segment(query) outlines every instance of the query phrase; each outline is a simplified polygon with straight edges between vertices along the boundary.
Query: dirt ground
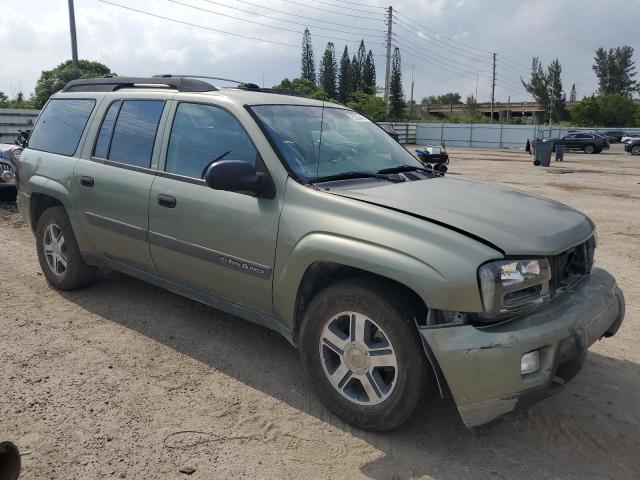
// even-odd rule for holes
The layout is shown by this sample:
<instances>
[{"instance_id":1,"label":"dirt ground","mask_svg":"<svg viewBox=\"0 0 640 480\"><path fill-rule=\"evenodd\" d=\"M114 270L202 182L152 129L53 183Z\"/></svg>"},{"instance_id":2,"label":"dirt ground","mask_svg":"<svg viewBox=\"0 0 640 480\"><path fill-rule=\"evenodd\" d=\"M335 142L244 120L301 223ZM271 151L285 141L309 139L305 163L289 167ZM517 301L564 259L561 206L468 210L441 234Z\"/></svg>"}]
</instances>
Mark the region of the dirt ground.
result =
<instances>
[{"instance_id":1,"label":"dirt ground","mask_svg":"<svg viewBox=\"0 0 640 480\"><path fill-rule=\"evenodd\" d=\"M23 223L13 204L0 202L0 439L15 441L23 453L23 479L139 478L144 479L290 478L459 479L463 478L578 479L589 478L640 479L640 264L640 158L623 153L619 145L600 155L569 154L565 162L546 169L534 166L525 152L451 149L450 174L495 181L570 204L588 214L598 226L597 264L613 272L627 297L627 319L617 336L594 344L583 370L563 391L522 413L514 414L473 432L464 428L451 401L429 403L413 424L390 434L370 434L354 429L333 417L317 402L301 371L296 352L277 334L116 272L103 272L91 287L64 294L48 287L39 269L31 231ZM191 476L178 471L185 466L196 470Z\"/></svg>"}]
</instances>

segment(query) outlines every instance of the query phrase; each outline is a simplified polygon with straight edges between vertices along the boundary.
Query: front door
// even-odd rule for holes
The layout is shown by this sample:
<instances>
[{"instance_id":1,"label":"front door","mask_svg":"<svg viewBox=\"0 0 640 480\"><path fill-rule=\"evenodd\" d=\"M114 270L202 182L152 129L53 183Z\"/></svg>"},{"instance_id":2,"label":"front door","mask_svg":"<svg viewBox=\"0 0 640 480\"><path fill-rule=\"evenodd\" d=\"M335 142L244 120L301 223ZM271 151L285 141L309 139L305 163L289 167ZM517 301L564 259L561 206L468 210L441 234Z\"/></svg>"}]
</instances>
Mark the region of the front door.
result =
<instances>
[{"instance_id":1,"label":"front door","mask_svg":"<svg viewBox=\"0 0 640 480\"><path fill-rule=\"evenodd\" d=\"M212 105L182 102L177 104L167 147L165 171L159 172L151 189L149 215L149 238L151 253L160 275L170 280L233 303L265 313L272 313L272 280L278 223L281 207L277 198L265 199L239 193L215 190L207 187L202 179L205 168L215 160L240 160L252 163L259 169L263 168L258 152L248 135L235 117L226 110Z\"/></svg>"},{"instance_id":2,"label":"front door","mask_svg":"<svg viewBox=\"0 0 640 480\"><path fill-rule=\"evenodd\" d=\"M80 159L74 170L74 186L80 231L86 234L86 238L95 253L151 273L155 272L147 241L149 195L155 171L150 168L156 135L165 104L164 100L121 99L111 103L106 110L92 152L91 159Z\"/></svg>"}]
</instances>

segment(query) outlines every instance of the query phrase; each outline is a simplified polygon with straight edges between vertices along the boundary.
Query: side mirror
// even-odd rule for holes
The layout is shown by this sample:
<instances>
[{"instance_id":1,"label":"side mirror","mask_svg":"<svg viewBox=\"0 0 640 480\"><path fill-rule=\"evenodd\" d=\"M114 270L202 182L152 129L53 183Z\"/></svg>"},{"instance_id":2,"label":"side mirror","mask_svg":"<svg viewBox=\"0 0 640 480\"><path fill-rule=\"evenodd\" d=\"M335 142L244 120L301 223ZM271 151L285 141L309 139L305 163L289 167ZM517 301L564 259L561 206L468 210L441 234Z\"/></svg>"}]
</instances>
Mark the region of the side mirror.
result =
<instances>
[{"instance_id":1,"label":"side mirror","mask_svg":"<svg viewBox=\"0 0 640 480\"><path fill-rule=\"evenodd\" d=\"M247 162L234 160L223 160L213 163L207 170L204 177L206 184L212 189L236 192L243 192L252 194L257 197L268 198L275 198L275 188L269 176L261 172L257 172L254 166Z\"/></svg>"}]
</instances>

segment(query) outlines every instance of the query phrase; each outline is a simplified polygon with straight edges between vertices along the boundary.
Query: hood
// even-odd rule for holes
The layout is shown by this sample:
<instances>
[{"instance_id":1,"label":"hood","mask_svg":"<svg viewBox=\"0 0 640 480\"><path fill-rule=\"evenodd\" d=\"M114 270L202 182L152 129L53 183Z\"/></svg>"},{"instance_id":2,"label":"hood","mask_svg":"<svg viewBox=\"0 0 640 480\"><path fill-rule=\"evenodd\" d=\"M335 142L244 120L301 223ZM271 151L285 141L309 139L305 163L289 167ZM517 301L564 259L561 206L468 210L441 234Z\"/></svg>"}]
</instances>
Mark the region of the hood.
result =
<instances>
[{"instance_id":1,"label":"hood","mask_svg":"<svg viewBox=\"0 0 640 480\"><path fill-rule=\"evenodd\" d=\"M593 233L594 225L585 215L561 203L495 184L475 181L459 177L444 176L428 179L398 183L385 183L373 186L369 183L355 186L351 181L347 188L332 188L333 193L399 211L443 225L472 237L481 239L509 255L555 255L587 239Z\"/></svg>"}]
</instances>

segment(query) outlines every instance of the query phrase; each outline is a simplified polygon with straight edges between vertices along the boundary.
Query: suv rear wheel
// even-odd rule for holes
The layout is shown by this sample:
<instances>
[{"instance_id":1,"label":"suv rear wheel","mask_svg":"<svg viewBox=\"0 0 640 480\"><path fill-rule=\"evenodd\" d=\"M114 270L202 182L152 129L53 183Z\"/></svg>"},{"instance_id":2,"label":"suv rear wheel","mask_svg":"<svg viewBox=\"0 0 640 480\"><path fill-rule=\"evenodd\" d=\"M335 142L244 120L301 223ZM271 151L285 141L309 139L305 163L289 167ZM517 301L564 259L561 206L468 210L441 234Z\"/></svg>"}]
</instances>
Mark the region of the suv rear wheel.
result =
<instances>
[{"instance_id":1,"label":"suv rear wheel","mask_svg":"<svg viewBox=\"0 0 640 480\"><path fill-rule=\"evenodd\" d=\"M86 264L82 258L67 215L63 207L58 206L49 208L43 212L38 221L36 229L36 237L38 258L42 270L48 282L58 289L63 290L72 290L87 285L95 278L97 268Z\"/></svg>"},{"instance_id":2,"label":"suv rear wheel","mask_svg":"<svg viewBox=\"0 0 640 480\"><path fill-rule=\"evenodd\" d=\"M595 146L592 144L588 144L584 146L583 150L585 153L590 154L595 153Z\"/></svg>"},{"instance_id":3,"label":"suv rear wheel","mask_svg":"<svg viewBox=\"0 0 640 480\"><path fill-rule=\"evenodd\" d=\"M414 415L430 383L431 376L424 351L407 302L395 292L393 286L386 283L367 279L353 279L339 282L325 289L314 298L306 312L301 330L300 353L301 361L319 397L329 410L347 422L365 430L384 431L393 429L404 423Z\"/></svg>"}]
</instances>

